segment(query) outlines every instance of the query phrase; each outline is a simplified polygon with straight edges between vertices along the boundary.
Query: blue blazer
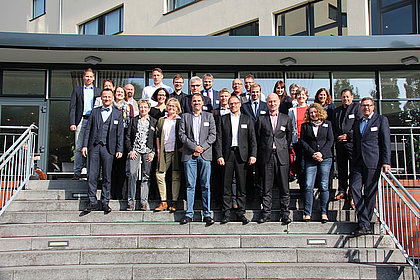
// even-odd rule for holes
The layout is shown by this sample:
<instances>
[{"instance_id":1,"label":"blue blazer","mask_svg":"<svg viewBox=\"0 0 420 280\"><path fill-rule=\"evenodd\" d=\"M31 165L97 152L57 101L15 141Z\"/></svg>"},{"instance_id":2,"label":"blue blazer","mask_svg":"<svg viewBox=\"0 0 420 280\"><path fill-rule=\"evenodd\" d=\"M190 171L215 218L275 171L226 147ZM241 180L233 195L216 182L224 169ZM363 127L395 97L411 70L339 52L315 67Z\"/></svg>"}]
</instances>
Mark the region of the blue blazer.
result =
<instances>
[{"instance_id":1,"label":"blue blazer","mask_svg":"<svg viewBox=\"0 0 420 280\"><path fill-rule=\"evenodd\" d=\"M374 113L372 117L369 121L363 137L360 132L360 126L362 119L356 120L353 127L353 155L351 165L360 165L361 160L368 169L375 169L379 168L384 164L391 164L390 129L388 119L381 115Z\"/></svg>"},{"instance_id":2,"label":"blue blazer","mask_svg":"<svg viewBox=\"0 0 420 280\"><path fill-rule=\"evenodd\" d=\"M213 100L212 107L215 108L219 107L220 102L219 99L219 91L213 89L212 94L213 92ZM204 97L204 88L201 92L201 93Z\"/></svg>"},{"instance_id":3,"label":"blue blazer","mask_svg":"<svg viewBox=\"0 0 420 280\"><path fill-rule=\"evenodd\" d=\"M74 88L71 96L71 100L69 110L69 124L71 125L75 125L77 126L80 122L82 118L84 107L84 105L83 86L78 86ZM100 88L94 87L94 95L92 104L94 104L96 98L101 96L101 92L102 90Z\"/></svg>"},{"instance_id":4,"label":"blue blazer","mask_svg":"<svg viewBox=\"0 0 420 280\"><path fill-rule=\"evenodd\" d=\"M242 104L241 108L243 113L248 116L255 122L260 115L264 115L269 114L269 110L266 102L261 101L261 99L260 98L260 103L258 109L257 116L254 115L254 112L252 106L251 101L246 102Z\"/></svg>"},{"instance_id":5,"label":"blue blazer","mask_svg":"<svg viewBox=\"0 0 420 280\"><path fill-rule=\"evenodd\" d=\"M124 136L123 117L121 112L113 107L110 117L111 118L110 123L109 129L107 135L107 149L110 154L114 154L117 152L123 153L124 147ZM101 112L101 107L93 109L90 117L89 117L84 139L83 143L83 147L87 147L90 151L93 147L94 141L101 127L101 122L103 123Z\"/></svg>"}]
</instances>

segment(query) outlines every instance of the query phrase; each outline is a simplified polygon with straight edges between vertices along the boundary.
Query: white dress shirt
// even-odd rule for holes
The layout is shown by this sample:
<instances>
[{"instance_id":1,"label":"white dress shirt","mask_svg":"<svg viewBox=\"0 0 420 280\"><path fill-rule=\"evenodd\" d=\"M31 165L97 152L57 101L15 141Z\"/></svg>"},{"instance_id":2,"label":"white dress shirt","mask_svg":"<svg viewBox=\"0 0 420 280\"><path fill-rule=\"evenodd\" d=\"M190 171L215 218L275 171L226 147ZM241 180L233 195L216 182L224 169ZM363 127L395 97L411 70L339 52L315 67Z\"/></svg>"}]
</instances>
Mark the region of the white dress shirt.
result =
<instances>
[{"instance_id":1,"label":"white dress shirt","mask_svg":"<svg viewBox=\"0 0 420 280\"><path fill-rule=\"evenodd\" d=\"M240 112L236 115L235 115L232 113L230 113L231 122L232 130L232 142L231 147L237 147L238 145L238 135L240 116Z\"/></svg>"}]
</instances>

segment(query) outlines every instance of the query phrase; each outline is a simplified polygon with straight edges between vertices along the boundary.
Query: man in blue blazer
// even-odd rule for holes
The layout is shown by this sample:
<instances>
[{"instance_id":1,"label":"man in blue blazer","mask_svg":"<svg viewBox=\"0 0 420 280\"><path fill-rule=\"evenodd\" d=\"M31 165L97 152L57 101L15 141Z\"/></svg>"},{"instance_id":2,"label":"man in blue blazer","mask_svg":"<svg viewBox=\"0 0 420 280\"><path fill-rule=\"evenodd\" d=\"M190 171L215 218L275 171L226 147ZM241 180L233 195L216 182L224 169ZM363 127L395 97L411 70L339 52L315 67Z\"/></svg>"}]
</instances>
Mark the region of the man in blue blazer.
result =
<instances>
[{"instance_id":1,"label":"man in blue blazer","mask_svg":"<svg viewBox=\"0 0 420 280\"><path fill-rule=\"evenodd\" d=\"M87 214L91 211L100 209L96 196L98 179L99 175L100 167L102 167L102 184L101 205L105 213L111 212L109 205L111 185L111 176L113 161L114 157L121 158L123 152L124 140L124 130L122 113L113 107L114 96L112 90L106 89L102 91L101 98L103 106L93 109L91 115L88 120L86 131L83 143L82 154L86 157L89 153L89 165L88 188L89 204L85 211Z\"/></svg>"},{"instance_id":2,"label":"man in blue blazer","mask_svg":"<svg viewBox=\"0 0 420 280\"><path fill-rule=\"evenodd\" d=\"M204 74L202 79L203 81L203 85L204 89L201 92L202 95L210 98L211 100L212 107L215 108L219 107L220 102L219 97L219 91L213 89L213 75L209 73L205 73L207 74Z\"/></svg>"},{"instance_id":3,"label":"man in blue blazer","mask_svg":"<svg viewBox=\"0 0 420 280\"><path fill-rule=\"evenodd\" d=\"M92 69L85 70L83 77L84 85L75 87L72 92L69 113L70 131L75 131L75 141L74 164L74 171L73 180L78 180L81 175L81 171L83 167L83 157L81 152L87 121L92 110L95 99L101 95L101 89L93 86L93 84L95 77Z\"/></svg>"},{"instance_id":4,"label":"man in blue blazer","mask_svg":"<svg viewBox=\"0 0 420 280\"><path fill-rule=\"evenodd\" d=\"M262 101L261 98L261 87L259 84L255 83L250 86L252 88L250 89L251 95L251 100L242 104L242 112L252 118L253 121L255 122L259 116L259 115L263 115L268 114L269 110L266 102Z\"/></svg>"},{"instance_id":5,"label":"man in blue blazer","mask_svg":"<svg viewBox=\"0 0 420 280\"><path fill-rule=\"evenodd\" d=\"M203 104L203 97L199 92L192 96L192 101L193 113L183 113L179 127L179 138L183 144L182 157L181 159L184 164L185 173L187 185L187 210L184 217L180 220L182 225L192 221L194 213L194 206L195 192L197 177L197 170L199 171L199 175L202 194L203 211L204 221L207 225L212 225L214 221L211 216L210 207L210 183L212 152L212 145L216 139L216 125L212 114L202 110Z\"/></svg>"},{"instance_id":6,"label":"man in blue blazer","mask_svg":"<svg viewBox=\"0 0 420 280\"><path fill-rule=\"evenodd\" d=\"M390 129L387 117L374 113L375 106L372 97L364 97L361 102L361 110L363 114L363 118L355 121L353 128L353 152L351 165L350 186L355 204L358 220L359 228L354 232L354 236L358 236L372 233L370 223L373 215L376 198L378 180L382 169L385 172L390 170L391 153L390 142Z\"/></svg>"}]
</instances>

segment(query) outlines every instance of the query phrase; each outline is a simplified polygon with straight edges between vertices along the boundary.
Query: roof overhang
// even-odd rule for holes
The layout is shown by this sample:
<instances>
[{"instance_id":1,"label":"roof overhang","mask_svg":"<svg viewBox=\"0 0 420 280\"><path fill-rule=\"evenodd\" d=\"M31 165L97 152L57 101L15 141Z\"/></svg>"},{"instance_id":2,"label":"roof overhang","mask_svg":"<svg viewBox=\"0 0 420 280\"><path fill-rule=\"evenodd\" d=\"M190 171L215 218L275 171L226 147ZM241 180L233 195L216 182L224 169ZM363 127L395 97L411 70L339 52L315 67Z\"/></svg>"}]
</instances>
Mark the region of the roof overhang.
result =
<instances>
[{"instance_id":1,"label":"roof overhang","mask_svg":"<svg viewBox=\"0 0 420 280\"><path fill-rule=\"evenodd\" d=\"M281 66L280 59L291 57L296 60L296 65L303 66L336 65L402 65L401 59L410 56L420 57L420 35L380 36L302 37L292 37L264 36L254 37L200 36L153 36L131 35L105 36L21 33L8 33L0 32L0 63L27 63L86 64L85 57L94 56L101 58L101 64L112 65L130 64L173 65L243 65L250 66L254 65Z\"/></svg>"}]
</instances>

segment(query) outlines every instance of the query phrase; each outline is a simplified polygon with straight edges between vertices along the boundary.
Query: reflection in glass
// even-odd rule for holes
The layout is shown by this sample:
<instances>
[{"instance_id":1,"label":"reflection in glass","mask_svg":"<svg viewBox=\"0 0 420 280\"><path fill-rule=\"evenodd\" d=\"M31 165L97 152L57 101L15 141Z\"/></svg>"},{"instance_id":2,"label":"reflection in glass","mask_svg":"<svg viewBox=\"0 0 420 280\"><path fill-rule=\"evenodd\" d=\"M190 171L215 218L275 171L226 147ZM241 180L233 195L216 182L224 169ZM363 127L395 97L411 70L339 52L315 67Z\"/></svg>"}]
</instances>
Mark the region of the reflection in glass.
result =
<instances>
[{"instance_id":1,"label":"reflection in glass","mask_svg":"<svg viewBox=\"0 0 420 280\"><path fill-rule=\"evenodd\" d=\"M112 35L120 32L120 15L121 9L119 9L106 15L105 16L105 35Z\"/></svg>"},{"instance_id":2,"label":"reflection in glass","mask_svg":"<svg viewBox=\"0 0 420 280\"><path fill-rule=\"evenodd\" d=\"M95 20L88 23L84 24L84 27L83 34L88 35L97 35L99 34L99 30L98 25L99 27L99 23L98 19Z\"/></svg>"},{"instance_id":3,"label":"reflection in glass","mask_svg":"<svg viewBox=\"0 0 420 280\"><path fill-rule=\"evenodd\" d=\"M382 13L382 34L385 35L410 34L413 33L413 20L412 5L402 7L386 12Z\"/></svg>"},{"instance_id":4,"label":"reflection in glass","mask_svg":"<svg viewBox=\"0 0 420 280\"><path fill-rule=\"evenodd\" d=\"M74 87L83 85L83 78L84 70L52 70L51 73L51 86L50 97L71 97L71 94Z\"/></svg>"},{"instance_id":5,"label":"reflection in glass","mask_svg":"<svg viewBox=\"0 0 420 280\"><path fill-rule=\"evenodd\" d=\"M326 25L331 23L335 23L337 21L338 17L337 0L330 0L326 1L323 1L317 2L313 4L315 18L314 16L314 26L315 28Z\"/></svg>"},{"instance_id":6,"label":"reflection in glass","mask_svg":"<svg viewBox=\"0 0 420 280\"><path fill-rule=\"evenodd\" d=\"M45 95L45 71L22 71L4 70L3 73L3 88L2 95Z\"/></svg>"},{"instance_id":7,"label":"reflection in glass","mask_svg":"<svg viewBox=\"0 0 420 280\"><path fill-rule=\"evenodd\" d=\"M330 81L328 72L286 72L286 88L288 89L292 83L296 83L300 86L308 89L309 96L309 100L314 100L315 95L317 90L322 87L328 89L330 88Z\"/></svg>"},{"instance_id":8,"label":"reflection in glass","mask_svg":"<svg viewBox=\"0 0 420 280\"><path fill-rule=\"evenodd\" d=\"M335 99L341 99L341 91L345 89L351 89L356 99L362 98L368 96L370 96L375 99L377 96L375 77L375 72L334 72L333 75L334 80L333 81L334 95Z\"/></svg>"},{"instance_id":9,"label":"reflection in glass","mask_svg":"<svg viewBox=\"0 0 420 280\"><path fill-rule=\"evenodd\" d=\"M394 71L390 72L380 72L381 82L382 99L409 98L420 98L420 71Z\"/></svg>"},{"instance_id":10,"label":"reflection in glass","mask_svg":"<svg viewBox=\"0 0 420 280\"><path fill-rule=\"evenodd\" d=\"M286 12L278 15L277 19L278 26L277 35L280 36L307 35L307 26L306 21L307 17L306 12L306 6Z\"/></svg>"},{"instance_id":11,"label":"reflection in glass","mask_svg":"<svg viewBox=\"0 0 420 280\"><path fill-rule=\"evenodd\" d=\"M389 123L390 121L390 126L414 126L416 127L420 125L420 102L416 101L382 101L382 114L388 117Z\"/></svg>"},{"instance_id":12,"label":"reflection in glass","mask_svg":"<svg viewBox=\"0 0 420 280\"><path fill-rule=\"evenodd\" d=\"M98 83L98 87L102 88L103 82L105 80L112 80L115 87L120 86L124 86L129 83L133 84L135 91L134 98L137 100L141 98L141 94L144 87L144 72L140 71L133 71L107 70L102 71L98 71L97 78Z\"/></svg>"}]
</instances>

